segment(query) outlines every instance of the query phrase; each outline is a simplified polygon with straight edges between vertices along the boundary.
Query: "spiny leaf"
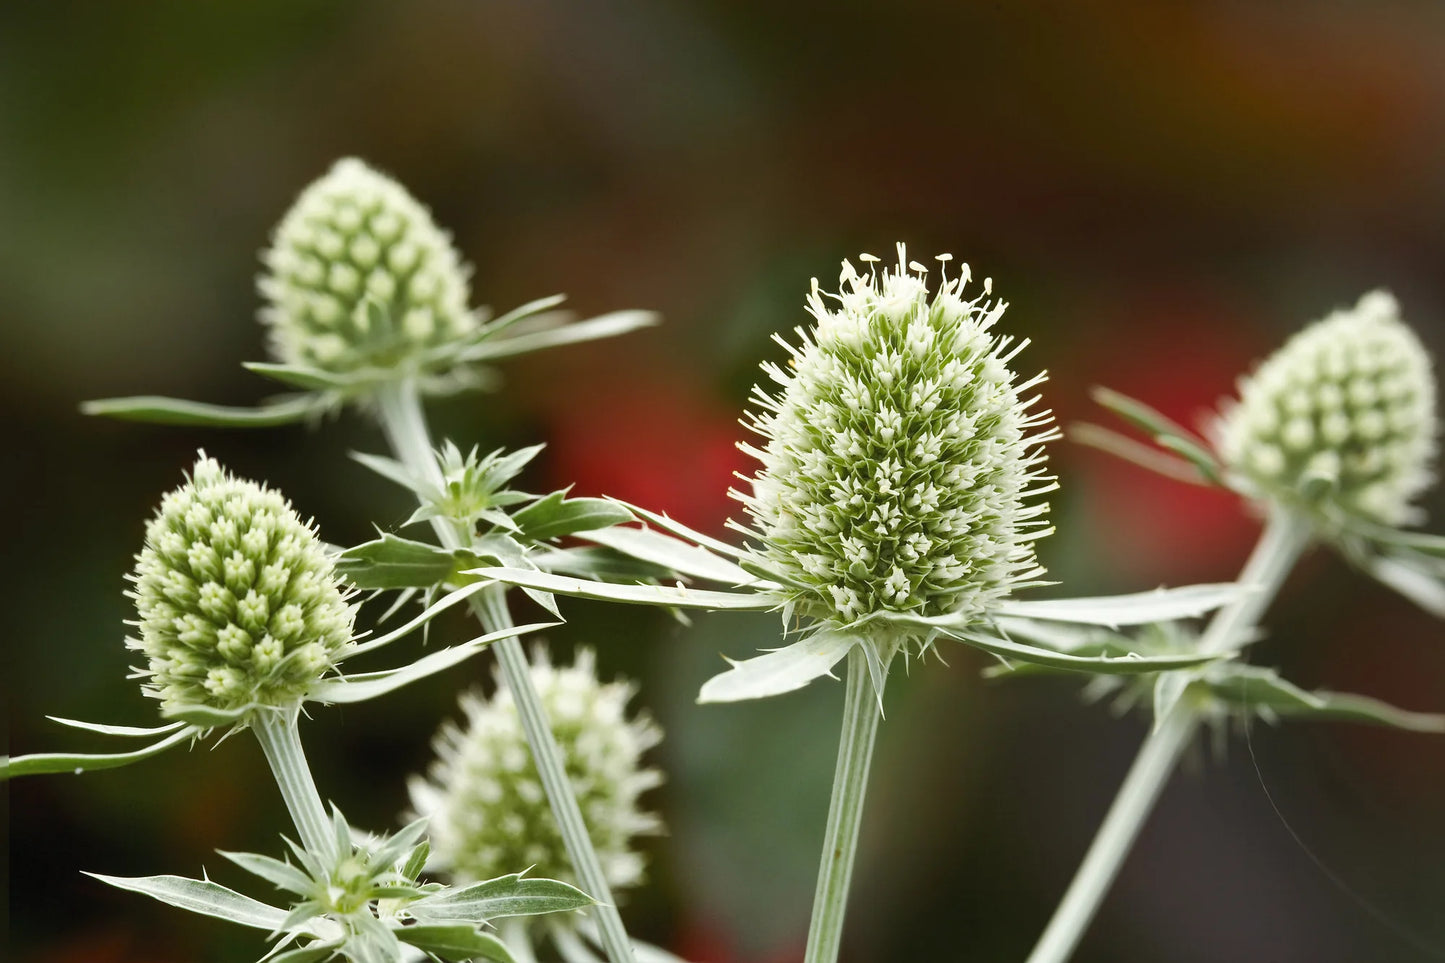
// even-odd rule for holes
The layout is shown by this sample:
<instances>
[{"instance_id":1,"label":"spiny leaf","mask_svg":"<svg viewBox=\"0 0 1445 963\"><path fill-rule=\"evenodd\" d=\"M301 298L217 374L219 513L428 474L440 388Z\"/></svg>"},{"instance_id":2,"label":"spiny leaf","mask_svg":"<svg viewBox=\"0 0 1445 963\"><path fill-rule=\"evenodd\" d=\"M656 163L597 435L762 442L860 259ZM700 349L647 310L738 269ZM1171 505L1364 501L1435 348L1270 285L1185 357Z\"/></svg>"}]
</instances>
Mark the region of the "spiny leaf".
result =
<instances>
[{"instance_id":1,"label":"spiny leaf","mask_svg":"<svg viewBox=\"0 0 1445 963\"><path fill-rule=\"evenodd\" d=\"M703 686L697 699L701 703L729 702L768 697L800 689L819 677L830 674L833 668L859 640L856 634L833 630L820 630L804 639L784 647L747 660L731 661L730 669L708 680Z\"/></svg>"},{"instance_id":2,"label":"spiny leaf","mask_svg":"<svg viewBox=\"0 0 1445 963\"><path fill-rule=\"evenodd\" d=\"M395 933L401 941L448 960L457 961L479 959L494 961L498 963L514 963L514 959L505 944L495 936L469 924L420 924L399 928Z\"/></svg>"},{"instance_id":3,"label":"spiny leaf","mask_svg":"<svg viewBox=\"0 0 1445 963\"><path fill-rule=\"evenodd\" d=\"M602 529L632 521L632 514L611 501L594 498L566 499L564 491L555 491L512 515L512 519L526 537L535 541L545 541L579 532Z\"/></svg>"},{"instance_id":4,"label":"spiny leaf","mask_svg":"<svg viewBox=\"0 0 1445 963\"><path fill-rule=\"evenodd\" d=\"M450 551L435 545L386 533L379 538L347 549L337 559L336 570L359 588L366 590L376 589L429 588L453 581L461 569L478 564L480 560L473 554L464 550Z\"/></svg>"},{"instance_id":5,"label":"spiny leaf","mask_svg":"<svg viewBox=\"0 0 1445 963\"><path fill-rule=\"evenodd\" d=\"M154 396L136 396L83 402L81 409L84 414L157 424L221 427L269 427L295 423L328 410L332 405L324 397L313 394L276 399L253 408L225 406Z\"/></svg>"},{"instance_id":6,"label":"spiny leaf","mask_svg":"<svg viewBox=\"0 0 1445 963\"><path fill-rule=\"evenodd\" d=\"M612 337L657 324L661 318L653 312L630 310L611 313L560 327L502 337L488 338L463 350L457 357L463 363L494 360L528 353L542 349Z\"/></svg>"},{"instance_id":7,"label":"spiny leaf","mask_svg":"<svg viewBox=\"0 0 1445 963\"><path fill-rule=\"evenodd\" d=\"M286 917L285 911L265 904L210 881L167 875L130 878L86 873L96 879L118 888L147 895L169 905L194 912L273 932L281 929Z\"/></svg>"},{"instance_id":8,"label":"spiny leaf","mask_svg":"<svg viewBox=\"0 0 1445 963\"><path fill-rule=\"evenodd\" d=\"M194 728L188 726L174 732L166 738L141 749L125 753L105 754L80 754L62 753L34 754L15 757L0 757L0 782L22 776L109 769L123 767L159 754L187 739L194 738L198 734Z\"/></svg>"},{"instance_id":9,"label":"spiny leaf","mask_svg":"<svg viewBox=\"0 0 1445 963\"><path fill-rule=\"evenodd\" d=\"M523 878L519 873L447 891L412 903L407 909L419 920L484 922L496 918L571 911L593 905L596 901L571 885L555 880L539 878Z\"/></svg>"},{"instance_id":10,"label":"spiny leaf","mask_svg":"<svg viewBox=\"0 0 1445 963\"><path fill-rule=\"evenodd\" d=\"M766 610L776 607L777 602L768 596L752 593L735 593L649 585L621 585L590 581L517 568L485 567L470 570L466 573L486 579L577 597L670 607L741 610Z\"/></svg>"}]
</instances>

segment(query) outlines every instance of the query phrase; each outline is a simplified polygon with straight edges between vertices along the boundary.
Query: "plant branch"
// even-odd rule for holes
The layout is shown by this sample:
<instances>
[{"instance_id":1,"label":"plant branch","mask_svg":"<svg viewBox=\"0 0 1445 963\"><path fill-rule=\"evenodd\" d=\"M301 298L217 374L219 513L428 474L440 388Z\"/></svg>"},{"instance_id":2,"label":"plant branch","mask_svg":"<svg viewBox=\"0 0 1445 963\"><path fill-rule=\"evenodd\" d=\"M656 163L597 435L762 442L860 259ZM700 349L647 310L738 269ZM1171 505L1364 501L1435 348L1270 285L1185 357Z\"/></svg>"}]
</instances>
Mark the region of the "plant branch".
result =
<instances>
[{"instance_id":1,"label":"plant branch","mask_svg":"<svg viewBox=\"0 0 1445 963\"><path fill-rule=\"evenodd\" d=\"M634 954L566 772L565 763L532 680L525 652L518 638L509 637L494 644L505 682L517 707L525 733L558 826L582 888L598 902L597 912L601 941L611 963L632 963ZM441 488L442 478L415 383L409 380L385 386L377 394L380 423L396 456L410 469ZM502 585L495 586L469 599L472 610L488 633L513 626ZM449 519L435 518L431 520L442 545L450 550L470 545L472 534Z\"/></svg>"},{"instance_id":2,"label":"plant branch","mask_svg":"<svg viewBox=\"0 0 1445 963\"><path fill-rule=\"evenodd\" d=\"M1069 959L1116 876L1159 795L1202 720L1197 706L1186 698L1179 700L1146 740L1067 891L1026 963L1062 963ZM1200 640L1199 649L1207 653L1221 653L1246 642L1311 538L1308 521L1283 507L1272 507L1262 535L1237 581L1252 589L1214 616Z\"/></svg>"}]
</instances>

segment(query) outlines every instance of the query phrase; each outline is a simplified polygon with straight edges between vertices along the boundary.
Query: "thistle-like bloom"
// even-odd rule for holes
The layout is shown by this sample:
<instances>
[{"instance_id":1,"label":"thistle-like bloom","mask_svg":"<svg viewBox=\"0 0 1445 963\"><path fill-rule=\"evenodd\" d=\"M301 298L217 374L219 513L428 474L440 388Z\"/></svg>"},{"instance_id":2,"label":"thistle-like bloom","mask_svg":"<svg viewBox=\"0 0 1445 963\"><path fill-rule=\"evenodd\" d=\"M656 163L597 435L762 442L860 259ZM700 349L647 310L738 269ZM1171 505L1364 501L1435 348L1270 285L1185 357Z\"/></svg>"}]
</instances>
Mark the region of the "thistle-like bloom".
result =
<instances>
[{"instance_id":1,"label":"thistle-like bloom","mask_svg":"<svg viewBox=\"0 0 1445 963\"><path fill-rule=\"evenodd\" d=\"M434 739L436 755L426 778L414 777L408 786L416 813L428 817L432 866L464 883L531 866L534 875L575 882L575 875L530 752L515 704L498 677L498 692L489 700L473 692L462 696L463 725L447 722ZM643 859L632 847L633 837L660 832L658 816L640 809L639 795L662 782L659 771L642 767L642 754L660 741L660 729L645 715L627 716L626 707L636 689L625 682L600 683L596 677L594 654L580 649L572 666L554 667L540 647L530 673L559 744L585 823L610 886L619 889L638 885L643 879Z\"/></svg>"},{"instance_id":2,"label":"thistle-like bloom","mask_svg":"<svg viewBox=\"0 0 1445 963\"><path fill-rule=\"evenodd\" d=\"M477 331L480 322L468 307L468 274L447 234L437 227L428 211L398 183L353 157L339 160L328 173L305 189L281 222L263 259L266 270L257 285L268 303L260 315L271 331L273 352L282 362L340 373L407 365L427 350L450 344Z\"/></svg>"},{"instance_id":3,"label":"thistle-like bloom","mask_svg":"<svg viewBox=\"0 0 1445 963\"><path fill-rule=\"evenodd\" d=\"M635 505L628 508L651 527L590 534L593 541L685 577L725 585L727 592L668 585L611 584L506 564L473 569L470 573L544 592L680 608L780 610L797 641L740 663L703 685L700 701L729 701L778 695L825 675L856 646L864 652L875 689L881 697L891 659L912 642L923 652L939 637L955 639L1006 659L1077 671L1130 674L1200 664L1211 656L1137 657L1127 651L1079 654L1018 643L1009 637L1023 620L1121 626L1200 616L1235 598L1234 586L1204 585L1115 597L1026 601L1010 597L1042 576L1033 543L1047 532L1043 495L1056 487L1044 470L1042 444L1058 436L1030 393L1044 375L1018 382L1009 365L1025 344L993 331L1006 305L989 299L990 281L980 297L966 298L967 266L929 294L924 267L908 260L901 244L897 268L879 271L870 255L866 275L844 261L839 294L823 295L815 279L807 304L816 326L798 330L788 366L763 365L779 390L755 389L750 425L767 441L763 447L743 446L762 463L747 493L734 492L753 520L749 547L735 547Z\"/></svg>"},{"instance_id":4,"label":"thistle-like bloom","mask_svg":"<svg viewBox=\"0 0 1445 963\"><path fill-rule=\"evenodd\" d=\"M762 462L749 495L737 494L755 523L761 565L782 576L789 602L813 619L844 625L878 612L904 612L929 617L953 613L981 616L991 603L1042 574L1032 543L1048 531L1042 519L1049 506L1036 498L1055 487L1043 472L1042 442L1054 437L1048 412L1029 413L1035 399L1024 396L1043 376L1019 383L1008 365L1024 344L992 331L1007 305L985 297L964 298L968 267L929 294L922 265L908 264L901 244L897 268L880 272L871 262L865 275L844 261L838 295L824 295L814 279L807 307L817 326L801 330L788 367L763 366L780 388L775 395L757 387L751 425L767 442L763 449L743 446Z\"/></svg>"},{"instance_id":5,"label":"thistle-like bloom","mask_svg":"<svg viewBox=\"0 0 1445 963\"><path fill-rule=\"evenodd\" d=\"M165 712L197 706L228 711L252 704L285 705L300 702L350 645L355 613L314 529L302 521L279 492L233 476L203 453L186 483L167 495L149 525L133 578L140 639L128 639L127 646L145 653L149 664L141 671L147 693L161 700Z\"/></svg>"},{"instance_id":6,"label":"thistle-like bloom","mask_svg":"<svg viewBox=\"0 0 1445 963\"><path fill-rule=\"evenodd\" d=\"M1354 308L1336 311L1296 334L1251 376L1240 380L1240 401L1225 412L1218 425L1217 450L1226 466L1245 478L1265 496L1329 515L1334 522L1355 518L1391 527L1418 520L1412 501L1433 482L1431 463L1436 447L1435 389L1430 360L1418 338L1400 319L1396 299L1381 290L1365 294Z\"/></svg>"}]
</instances>

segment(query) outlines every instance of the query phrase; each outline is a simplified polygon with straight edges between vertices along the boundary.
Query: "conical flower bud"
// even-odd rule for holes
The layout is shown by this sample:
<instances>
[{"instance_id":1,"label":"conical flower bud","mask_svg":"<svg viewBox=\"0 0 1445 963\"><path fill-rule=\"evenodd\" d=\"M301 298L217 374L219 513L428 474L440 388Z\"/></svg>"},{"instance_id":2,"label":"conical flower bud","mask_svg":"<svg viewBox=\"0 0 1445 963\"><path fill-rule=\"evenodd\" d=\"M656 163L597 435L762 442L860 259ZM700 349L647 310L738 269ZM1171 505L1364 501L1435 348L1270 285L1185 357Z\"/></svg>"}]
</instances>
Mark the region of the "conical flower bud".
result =
<instances>
[{"instance_id":1,"label":"conical flower bud","mask_svg":"<svg viewBox=\"0 0 1445 963\"><path fill-rule=\"evenodd\" d=\"M461 696L464 724L446 723L434 739L435 758L426 778L413 777L409 787L415 814L428 817L432 866L463 882L489 879L531 866L533 875L576 883L575 874L532 758L515 704L499 678L497 693L489 700L474 692ZM643 858L632 849L632 837L661 830L657 816L640 810L639 795L662 781L658 771L642 768L642 754L660 741L660 731L644 714L628 719L625 708L635 687L619 682L601 684L596 677L592 651L580 649L572 666L554 667L540 648L531 667L532 678L556 737L586 826L610 887L633 887L643 880Z\"/></svg>"},{"instance_id":2,"label":"conical flower bud","mask_svg":"<svg viewBox=\"0 0 1445 963\"><path fill-rule=\"evenodd\" d=\"M231 475L203 453L186 483L166 496L148 528L133 578L140 639L127 642L148 657L145 688L167 711L194 706L231 710L254 703L284 705L300 700L350 643L355 613L314 530L300 520L288 502L277 492Z\"/></svg>"},{"instance_id":3,"label":"conical flower bud","mask_svg":"<svg viewBox=\"0 0 1445 963\"><path fill-rule=\"evenodd\" d=\"M1431 463L1436 447L1435 389L1429 357L1415 334L1400 321L1397 301L1388 293L1377 291L1364 295L1353 309L1338 310L1299 332L1240 383L1240 400L1225 412L1217 427L1217 445L1222 461L1268 496L1314 510L1395 526L1414 520L1418 512L1410 504L1432 481Z\"/></svg>"},{"instance_id":4,"label":"conical flower bud","mask_svg":"<svg viewBox=\"0 0 1445 963\"><path fill-rule=\"evenodd\" d=\"M897 268L880 272L870 256L866 275L844 261L838 295L821 294L815 279L807 306L817 325L803 330L787 367L763 366L780 388L775 396L758 387L750 425L768 441L764 449L743 446L762 462L749 495L738 494L754 521L761 564L784 577L790 602L803 614L843 625L884 610L933 616L955 612L978 614L1021 581L1041 575L1032 542L1046 532L1041 518L1048 504L1029 499L1053 487L1041 472L1043 434L1032 433L1050 422L1048 413L1030 414L1023 394L1043 377L1018 384L1008 364L1023 346L992 331L1007 305L963 296L969 270L944 280L930 297L922 265L908 263L901 244Z\"/></svg>"},{"instance_id":5,"label":"conical flower bud","mask_svg":"<svg viewBox=\"0 0 1445 963\"><path fill-rule=\"evenodd\" d=\"M260 315L271 331L273 352L281 361L342 374L360 369L397 367L429 349L445 345L476 330L478 323L468 308L467 274L447 234L438 229L429 212L398 183L352 157L338 161L328 173L305 189L275 231L271 248L262 255L266 270L257 285L268 303ZM368 300L382 309L379 317L366 309Z\"/></svg>"}]
</instances>

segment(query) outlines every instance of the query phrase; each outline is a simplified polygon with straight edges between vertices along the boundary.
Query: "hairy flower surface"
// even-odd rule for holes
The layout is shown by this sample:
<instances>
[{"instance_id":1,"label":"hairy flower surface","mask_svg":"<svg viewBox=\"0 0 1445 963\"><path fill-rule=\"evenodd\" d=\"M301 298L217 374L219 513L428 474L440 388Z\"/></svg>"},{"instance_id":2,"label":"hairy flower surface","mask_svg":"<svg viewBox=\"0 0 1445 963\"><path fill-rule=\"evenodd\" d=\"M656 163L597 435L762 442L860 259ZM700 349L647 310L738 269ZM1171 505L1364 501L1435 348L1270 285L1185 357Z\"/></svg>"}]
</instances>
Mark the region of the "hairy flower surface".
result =
<instances>
[{"instance_id":1,"label":"hairy flower surface","mask_svg":"<svg viewBox=\"0 0 1445 963\"><path fill-rule=\"evenodd\" d=\"M1363 296L1352 309L1338 310L1299 332L1240 384L1241 399L1224 413L1217 427L1217 448L1225 463L1268 495L1292 503L1392 526L1415 520L1417 513L1410 503L1432 482L1431 462L1436 448L1435 392L1430 360L1417 336L1401 322L1395 298L1378 290Z\"/></svg>"},{"instance_id":2,"label":"hairy flower surface","mask_svg":"<svg viewBox=\"0 0 1445 963\"><path fill-rule=\"evenodd\" d=\"M802 614L843 625L877 612L909 612L927 617L960 612L979 615L1018 584L1041 575L1032 543L1043 534L1046 503L1030 499L1052 488L1041 469L1048 413L1030 414L1023 393L1043 378L1017 384L1008 364L1024 345L992 332L1006 305L983 297L965 299L968 267L929 294L923 266L908 262L901 244L897 268L879 271L874 258L865 256L867 274L844 261L838 295L822 294L815 279L807 305L816 325L799 333L787 368L765 363L764 369L779 387L775 395L756 387L751 426L767 440L765 448L744 447L762 462L749 495L737 494L753 519L761 563L784 578L786 595Z\"/></svg>"},{"instance_id":3,"label":"hairy flower surface","mask_svg":"<svg viewBox=\"0 0 1445 963\"><path fill-rule=\"evenodd\" d=\"M469 311L467 274L448 235L437 227L428 211L398 183L353 157L339 160L328 173L305 189L281 222L263 259L266 270L257 285L268 303L261 316L271 329L273 351L281 361L340 373L401 365L430 348L443 346L478 329L478 319ZM382 309L378 314L366 310L368 301Z\"/></svg>"},{"instance_id":4,"label":"hairy flower surface","mask_svg":"<svg viewBox=\"0 0 1445 963\"><path fill-rule=\"evenodd\" d=\"M300 701L350 644L355 614L316 534L277 491L231 475L203 453L185 484L165 496L147 531L132 579L140 637L126 643L148 657L145 688L167 711L194 705L230 711L253 703L283 705Z\"/></svg>"},{"instance_id":5,"label":"hairy flower surface","mask_svg":"<svg viewBox=\"0 0 1445 963\"><path fill-rule=\"evenodd\" d=\"M536 769L515 705L499 678L497 693L489 700L474 692L462 695L463 726L447 722L434 739L436 757L425 779L414 777L409 787L416 814L429 817L433 867L450 873L460 882L483 880L530 865L532 874L575 883L575 874ZM587 828L608 881L613 888L636 886L643 878L643 860L632 848L633 836L659 832L660 820L639 808L639 794L661 783L660 772L642 767L642 754L660 741L660 731L645 715L628 719L625 708L635 689L624 682L600 683L595 675L595 659L591 650L580 649L572 666L555 667L540 648L530 672L558 743Z\"/></svg>"}]
</instances>

